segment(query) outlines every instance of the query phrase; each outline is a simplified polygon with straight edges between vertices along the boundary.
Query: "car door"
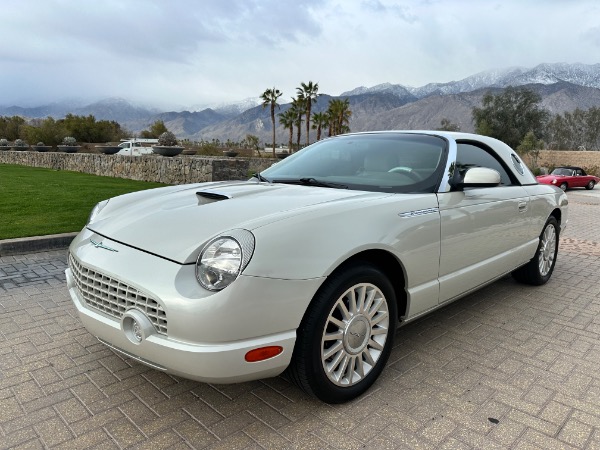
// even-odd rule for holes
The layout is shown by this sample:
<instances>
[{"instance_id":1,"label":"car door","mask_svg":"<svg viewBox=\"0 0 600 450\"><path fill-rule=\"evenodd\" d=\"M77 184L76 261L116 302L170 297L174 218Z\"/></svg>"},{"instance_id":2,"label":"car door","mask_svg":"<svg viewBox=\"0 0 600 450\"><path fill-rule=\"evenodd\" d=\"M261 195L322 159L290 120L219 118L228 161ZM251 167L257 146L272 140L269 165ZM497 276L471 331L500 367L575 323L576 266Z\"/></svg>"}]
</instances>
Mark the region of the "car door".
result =
<instances>
[{"instance_id":1,"label":"car door","mask_svg":"<svg viewBox=\"0 0 600 450\"><path fill-rule=\"evenodd\" d=\"M493 187L477 187L438 194L441 220L441 241L439 274L440 290L440 303L451 300L490 281L515 268L520 259L519 248L527 243L530 230L529 197L524 188L520 186L515 177L492 150L481 144L470 142L457 142L457 153L456 170L464 170L471 167L487 167L498 171L501 176L501 185Z\"/></svg>"},{"instance_id":2,"label":"car door","mask_svg":"<svg viewBox=\"0 0 600 450\"><path fill-rule=\"evenodd\" d=\"M574 175L573 180L574 180L573 187L585 187L587 183L586 177L582 174L585 173L580 169L574 169L573 171Z\"/></svg>"}]
</instances>

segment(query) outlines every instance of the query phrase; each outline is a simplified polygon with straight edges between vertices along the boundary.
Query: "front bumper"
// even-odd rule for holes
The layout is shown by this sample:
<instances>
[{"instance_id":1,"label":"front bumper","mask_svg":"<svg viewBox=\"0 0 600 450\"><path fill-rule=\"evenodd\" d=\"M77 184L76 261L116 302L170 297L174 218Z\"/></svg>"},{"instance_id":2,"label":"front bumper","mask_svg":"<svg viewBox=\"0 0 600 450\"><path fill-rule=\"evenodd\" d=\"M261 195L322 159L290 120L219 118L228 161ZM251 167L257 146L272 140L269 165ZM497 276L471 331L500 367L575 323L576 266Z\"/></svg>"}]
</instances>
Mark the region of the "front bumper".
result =
<instances>
[{"instance_id":1,"label":"front bumper","mask_svg":"<svg viewBox=\"0 0 600 450\"><path fill-rule=\"evenodd\" d=\"M138 341L132 337L123 317L109 309L120 309L124 312L132 310L150 315L136 304L114 302L104 311L101 306L102 300L91 304L82 289L80 267L76 281L72 267L66 270L67 284L70 295L85 327L102 342L115 350L156 369L198 381L216 383L231 383L275 376L281 373L290 363L296 336L296 330L308 304L323 280L285 280L240 276L232 285L220 292L208 292L201 288L195 280L193 266L183 266L120 244L84 230L70 246L71 258L96 275L101 274L100 284L104 278L126 283L128 287L155 300L165 312L164 327L150 325ZM247 362L244 357L248 351L268 346L279 346L284 350L276 356L259 362ZM116 252L94 247L90 242L92 238L102 241ZM93 290L98 277L88 281ZM97 292L105 290L101 285ZM129 293L123 296L128 300Z\"/></svg>"}]
</instances>

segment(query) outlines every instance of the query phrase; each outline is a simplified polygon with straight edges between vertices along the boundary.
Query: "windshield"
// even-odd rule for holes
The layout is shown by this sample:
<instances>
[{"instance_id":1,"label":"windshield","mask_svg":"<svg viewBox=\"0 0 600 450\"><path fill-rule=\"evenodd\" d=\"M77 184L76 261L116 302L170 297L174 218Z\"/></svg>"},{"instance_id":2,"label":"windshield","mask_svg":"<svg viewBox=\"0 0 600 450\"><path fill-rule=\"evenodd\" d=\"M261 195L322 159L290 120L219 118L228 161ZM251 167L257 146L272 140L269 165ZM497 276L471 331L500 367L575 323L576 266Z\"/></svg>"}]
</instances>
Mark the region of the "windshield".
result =
<instances>
[{"instance_id":1,"label":"windshield","mask_svg":"<svg viewBox=\"0 0 600 450\"><path fill-rule=\"evenodd\" d=\"M572 176L574 171L572 169L562 168L557 168L553 170L551 174L554 175Z\"/></svg>"},{"instance_id":2,"label":"windshield","mask_svg":"<svg viewBox=\"0 0 600 450\"><path fill-rule=\"evenodd\" d=\"M270 182L279 183L287 183L381 192L434 192L443 173L446 156L447 141L440 137L420 134L377 133L340 136L320 141L283 160L259 174Z\"/></svg>"}]
</instances>

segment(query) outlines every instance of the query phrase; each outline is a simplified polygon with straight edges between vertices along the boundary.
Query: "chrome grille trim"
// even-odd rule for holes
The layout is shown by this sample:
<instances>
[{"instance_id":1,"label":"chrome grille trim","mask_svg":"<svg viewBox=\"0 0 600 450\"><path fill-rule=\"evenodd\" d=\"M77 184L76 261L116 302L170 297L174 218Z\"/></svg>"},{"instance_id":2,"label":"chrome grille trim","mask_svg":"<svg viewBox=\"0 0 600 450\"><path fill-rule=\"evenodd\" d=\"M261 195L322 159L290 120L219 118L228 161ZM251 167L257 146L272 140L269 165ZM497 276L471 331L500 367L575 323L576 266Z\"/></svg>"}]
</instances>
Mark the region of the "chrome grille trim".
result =
<instances>
[{"instance_id":1,"label":"chrome grille trim","mask_svg":"<svg viewBox=\"0 0 600 450\"><path fill-rule=\"evenodd\" d=\"M79 293L87 306L110 316L120 321L124 313L132 307L145 313L159 334L167 335L167 320L166 313L163 308L157 301L125 283L89 268L80 263L73 255L69 253L69 266L72 272Z\"/></svg>"}]
</instances>

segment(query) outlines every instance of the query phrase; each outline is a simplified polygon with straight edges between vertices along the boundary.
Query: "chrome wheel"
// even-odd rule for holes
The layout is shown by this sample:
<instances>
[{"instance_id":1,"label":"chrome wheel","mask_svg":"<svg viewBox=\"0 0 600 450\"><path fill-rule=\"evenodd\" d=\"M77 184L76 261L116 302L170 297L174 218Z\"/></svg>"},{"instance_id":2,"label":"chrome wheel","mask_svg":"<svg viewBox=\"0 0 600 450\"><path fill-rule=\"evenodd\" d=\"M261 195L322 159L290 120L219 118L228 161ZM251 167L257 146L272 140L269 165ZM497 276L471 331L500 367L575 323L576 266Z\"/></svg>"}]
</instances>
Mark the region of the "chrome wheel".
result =
<instances>
[{"instance_id":1,"label":"chrome wheel","mask_svg":"<svg viewBox=\"0 0 600 450\"><path fill-rule=\"evenodd\" d=\"M387 300L381 290L375 285L368 283L360 283L349 288L337 299L327 318L321 341L321 360L324 371L328 379L337 386L346 387L353 386L365 378L377 363L384 349L390 324L390 317Z\"/></svg>"},{"instance_id":2,"label":"chrome wheel","mask_svg":"<svg viewBox=\"0 0 600 450\"><path fill-rule=\"evenodd\" d=\"M556 232L554 226L549 225L545 229L541 237L538 262L540 275L544 277L549 274L553 265L556 252Z\"/></svg>"}]
</instances>

